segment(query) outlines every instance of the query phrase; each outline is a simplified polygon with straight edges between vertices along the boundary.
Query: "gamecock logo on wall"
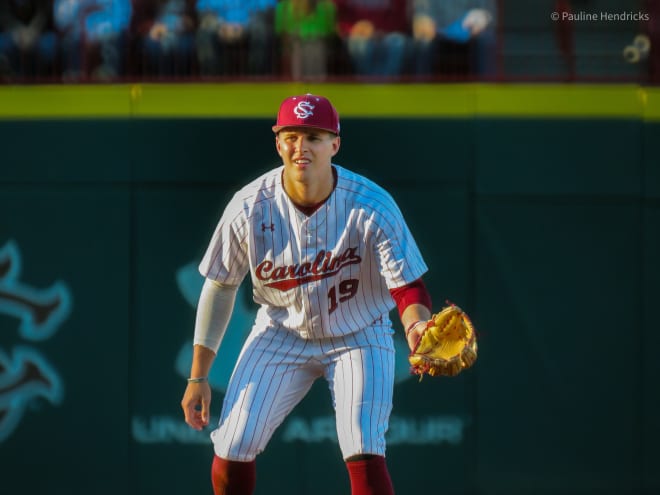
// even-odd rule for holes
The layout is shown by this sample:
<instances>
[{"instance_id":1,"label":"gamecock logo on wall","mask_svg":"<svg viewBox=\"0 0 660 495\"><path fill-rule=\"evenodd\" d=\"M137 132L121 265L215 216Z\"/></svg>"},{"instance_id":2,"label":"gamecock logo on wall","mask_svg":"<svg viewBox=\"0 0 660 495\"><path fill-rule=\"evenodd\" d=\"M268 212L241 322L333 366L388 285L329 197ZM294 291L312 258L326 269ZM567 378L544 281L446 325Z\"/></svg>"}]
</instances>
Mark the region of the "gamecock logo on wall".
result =
<instances>
[{"instance_id":1,"label":"gamecock logo on wall","mask_svg":"<svg viewBox=\"0 0 660 495\"><path fill-rule=\"evenodd\" d=\"M38 289L20 282L21 258L17 243L10 241L0 248L0 315L8 315L18 319L17 333L20 343L11 345L11 350L7 351L4 344L0 344L0 443L8 438L22 421L29 406L37 399L43 399L55 405L61 402L63 395L62 381L56 370L39 350L27 344L47 340L55 334L64 320L69 316L71 308L71 298L69 289L61 282L55 282L47 289ZM8 334L0 335L0 343L8 341ZM0 329L7 333L6 323L2 323Z\"/></svg>"}]
</instances>

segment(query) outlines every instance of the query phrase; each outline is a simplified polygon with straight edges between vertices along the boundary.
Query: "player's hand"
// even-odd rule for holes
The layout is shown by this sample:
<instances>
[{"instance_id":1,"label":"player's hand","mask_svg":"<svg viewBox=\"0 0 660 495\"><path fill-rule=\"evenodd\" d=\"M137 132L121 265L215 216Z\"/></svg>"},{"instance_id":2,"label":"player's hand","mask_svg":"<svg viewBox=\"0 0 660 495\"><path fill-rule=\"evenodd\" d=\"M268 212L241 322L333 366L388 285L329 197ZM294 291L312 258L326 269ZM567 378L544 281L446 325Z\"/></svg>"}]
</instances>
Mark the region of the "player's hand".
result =
<instances>
[{"instance_id":1,"label":"player's hand","mask_svg":"<svg viewBox=\"0 0 660 495\"><path fill-rule=\"evenodd\" d=\"M426 321L421 321L413 327L408 333L406 337L407 342L412 353L416 347L418 342L423 334L428 322Z\"/></svg>"},{"instance_id":2,"label":"player's hand","mask_svg":"<svg viewBox=\"0 0 660 495\"><path fill-rule=\"evenodd\" d=\"M189 383L185 391L181 404L184 412L185 422L195 430L200 430L209 424L209 414L211 398L211 390L208 382L200 383Z\"/></svg>"}]
</instances>

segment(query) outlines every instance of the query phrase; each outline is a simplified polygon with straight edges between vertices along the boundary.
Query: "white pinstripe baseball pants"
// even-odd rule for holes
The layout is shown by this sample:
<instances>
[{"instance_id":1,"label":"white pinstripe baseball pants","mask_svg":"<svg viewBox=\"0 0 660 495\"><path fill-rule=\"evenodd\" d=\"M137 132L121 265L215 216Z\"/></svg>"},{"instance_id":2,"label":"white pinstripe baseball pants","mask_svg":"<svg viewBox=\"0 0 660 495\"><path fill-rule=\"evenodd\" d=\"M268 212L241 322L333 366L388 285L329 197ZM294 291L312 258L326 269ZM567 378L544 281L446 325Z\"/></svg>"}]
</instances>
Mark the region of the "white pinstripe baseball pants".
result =
<instances>
[{"instance_id":1,"label":"white pinstripe baseball pants","mask_svg":"<svg viewBox=\"0 0 660 495\"><path fill-rule=\"evenodd\" d=\"M390 325L379 325L364 329L347 336L316 340L303 339L294 333L280 328L269 328L251 333L242 350L232 375L224 401L218 428L211 433L216 455L229 460L250 461L263 451L276 429L310 389L314 381L322 375L327 379L335 410L339 445L344 459L357 454L385 455L385 436L392 407L395 356Z\"/></svg>"}]
</instances>

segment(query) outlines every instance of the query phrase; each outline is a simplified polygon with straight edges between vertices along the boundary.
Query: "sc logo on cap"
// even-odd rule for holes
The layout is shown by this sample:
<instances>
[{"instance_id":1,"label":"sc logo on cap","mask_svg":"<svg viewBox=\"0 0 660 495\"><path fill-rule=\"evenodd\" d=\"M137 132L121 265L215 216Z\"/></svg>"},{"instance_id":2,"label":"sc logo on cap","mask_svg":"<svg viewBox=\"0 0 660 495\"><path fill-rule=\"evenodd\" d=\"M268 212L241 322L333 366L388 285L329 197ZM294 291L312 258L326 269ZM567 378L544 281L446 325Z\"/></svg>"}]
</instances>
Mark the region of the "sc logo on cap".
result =
<instances>
[{"instance_id":1,"label":"sc logo on cap","mask_svg":"<svg viewBox=\"0 0 660 495\"><path fill-rule=\"evenodd\" d=\"M310 103L306 101L300 101L296 106L293 111L298 118L303 119L308 118L313 115L312 110L316 107Z\"/></svg>"}]
</instances>

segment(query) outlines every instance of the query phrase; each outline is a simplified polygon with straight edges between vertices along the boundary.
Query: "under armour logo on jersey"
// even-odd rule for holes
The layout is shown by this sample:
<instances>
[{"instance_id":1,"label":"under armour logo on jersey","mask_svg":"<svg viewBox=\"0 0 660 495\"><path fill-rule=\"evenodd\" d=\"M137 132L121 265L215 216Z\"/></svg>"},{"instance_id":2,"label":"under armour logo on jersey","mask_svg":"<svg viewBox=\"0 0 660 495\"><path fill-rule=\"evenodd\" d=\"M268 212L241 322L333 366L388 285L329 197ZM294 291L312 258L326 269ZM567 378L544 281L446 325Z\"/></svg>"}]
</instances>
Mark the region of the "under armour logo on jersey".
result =
<instances>
[{"instance_id":1,"label":"under armour logo on jersey","mask_svg":"<svg viewBox=\"0 0 660 495\"><path fill-rule=\"evenodd\" d=\"M302 101L296 105L297 106L293 110L297 117L301 119L305 119L310 117L314 114L312 110L316 107L310 103L306 101Z\"/></svg>"},{"instance_id":2,"label":"under armour logo on jersey","mask_svg":"<svg viewBox=\"0 0 660 495\"><path fill-rule=\"evenodd\" d=\"M274 224L272 222L268 227L264 222L263 224L262 222L261 227L262 232L264 232L268 229L272 232L274 232L275 228Z\"/></svg>"}]
</instances>

